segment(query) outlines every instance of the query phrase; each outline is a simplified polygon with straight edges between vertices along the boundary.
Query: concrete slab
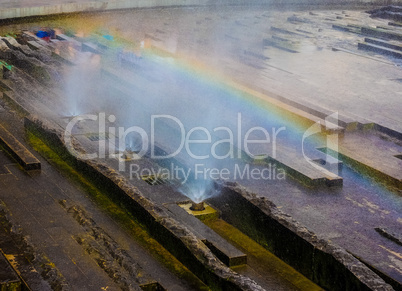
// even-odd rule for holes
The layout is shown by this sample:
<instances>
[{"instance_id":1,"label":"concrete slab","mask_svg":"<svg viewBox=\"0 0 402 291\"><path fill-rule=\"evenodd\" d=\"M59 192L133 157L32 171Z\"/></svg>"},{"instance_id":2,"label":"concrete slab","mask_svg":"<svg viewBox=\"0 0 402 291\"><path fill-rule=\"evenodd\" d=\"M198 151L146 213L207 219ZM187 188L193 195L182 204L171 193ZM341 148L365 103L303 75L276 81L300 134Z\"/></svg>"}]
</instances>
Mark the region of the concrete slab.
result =
<instances>
[{"instance_id":1,"label":"concrete slab","mask_svg":"<svg viewBox=\"0 0 402 291\"><path fill-rule=\"evenodd\" d=\"M390 48L394 50L402 51L402 47L401 45L393 44L389 42L377 39L367 38L366 38L363 40L367 43L370 43L381 46L388 48Z\"/></svg>"},{"instance_id":2,"label":"concrete slab","mask_svg":"<svg viewBox=\"0 0 402 291\"><path fill-rule=\"evenodd\" d=\"M397 58L402 58L402 53L396 50L392 49L385 48L382 46L369 43L358 43L358 49L363 50L372 51L380 54L387 55Z\"/></svg>"},{"instance_id":3,"label":"concrete slab","mask_svg":"<svg viewBox=\"0 0 402 291\"><path fill-rule=\"evenodd\" d=\"M41 164L39 160L13 136L10 132L0 125L0 143L3 148L26 170L41 170Z\"/></svg>"},{"instance_id":4,"label":"concrete slab","mask_svg":"<svg viewBox=\"0 0 402 291\"><path fill-rule=\"evenodd\" d=\"M245 264L247 263L247 256L243 253L234 247L195 217L189 213L177 204L165 204L164 206L173 214L175 218L188 227L198 235L201 240L205 243L218 258L228 266L232 267Z\"/></svg>"},{"instance_id":5,"label":"concrete slab","mask_svg":"<svg viewBox=\"0 0 402 291\"><path fill-rule=\"evenodd\" d=\"M396 145L391 141L384 140L379 136L361 133L353 133L355 134L350 134L344 137L341 141L339 152L344 159L352 163L357 163L357 168L366 168L365 171L374 176L376 175L382 177L382 181L391 185L399 189L402 189L402 161L396 157L402 150L402 147Z\"/></svg>"},{"instance_id":6,"label":"concrete slab","mask_svg":"<svg viewBox=\"0 0 402 291\"><path fill-rule=\"evenodd\" d=\"M288 153L282 150L277 152L277 156L275 158L271 157L268 158L268 162L272 162L277 164L284 169L289 175L306 184L310 186L343 186L343 178L335 174L323 167L319 168L312 166L304 157L300 156L296 156Z\"/></svg>"}]
</instances>

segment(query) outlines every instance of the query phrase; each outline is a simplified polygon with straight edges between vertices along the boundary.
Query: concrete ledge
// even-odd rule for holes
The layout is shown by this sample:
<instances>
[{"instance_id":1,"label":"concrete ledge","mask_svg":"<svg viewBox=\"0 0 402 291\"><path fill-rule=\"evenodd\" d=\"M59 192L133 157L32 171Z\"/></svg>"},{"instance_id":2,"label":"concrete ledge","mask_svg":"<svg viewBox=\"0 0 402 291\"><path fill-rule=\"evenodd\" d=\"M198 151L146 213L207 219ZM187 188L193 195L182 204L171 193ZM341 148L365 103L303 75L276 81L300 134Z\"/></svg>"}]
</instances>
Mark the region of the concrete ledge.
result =
<instances>
[{"instance_id":1,"label":"concrete ledge","mask_svg":"<svg viewBox=\"0 0 402 291\"><path fill-rule=\"evenodd\" d=\"M399 234L397 234L385 228L375 228L376 231L383 236L393 241L399 245L402 246L402 236Z\"/></svg>"},{"instance_id":2,"label":"concrete ledge","mask_svg":"<svg viewBox=\"0 0 402 291\"><path fill-rule=\"evenodd\" d=\"M374 128L375 130L386 134L392 137L394 137L401 141L402 141L402 133L386 127L382 126L378 124L374 124Z\"/></svg>"},{"instance_id":3,"label":"concrete ledge","mask_svg":"<svg viewBox=\"0 0 402 291\"><path fill-rule=\"evenodd\" d=\"M336 175L331 172L323 167L319 170L311 165L304 159L301 160L286 156L287 155L281 155L281 157L273 158L269 157L268 162L277 164L286 171L287 175L288 174L297 180L307 185L312 187L323 186L343 186L343 178Z\"/></svg>"},{"instance_id":4,"label":"concrete ledge","mask_svg":"<svg viewBox=\"0 0 402 291\"><path fill-rule=\"evenodd\" d=\"M299 53L299 52L291 48L290 49L290 45L284 41L282 41L271 39L264 39L263 41L263 45L265 46L269 46L274 47L281 50L292 53Z\"/></svg>"},{"instance_id":5,"label":"concrete ledge","mask_svg":"<svg viewBox=\"0 0 402 291\"><path fill-rule=\"evenodd\" d=\"M360 34L361 32L361 30L357 27L341 25L342 24L335 24L331 26L333 27L332 28L337 30L347 32Z\"/></svg>"},{"instance_id":6,"label":"concrete ledge","mask_svg":"<svg viewBox=\"0 0 402 291\"><path fill-rule=\"evenodd\" d=\"M378 270L378 269L367 262L365 261L361 258L352 253L350 253L365 265L371 270L384 280L387 284L391 285L394 289L395 290L402 290L402 285L401 283L386 275L382 272Z\"/></svg>"},{"instance_id":7,"label":"concrete ledge","mask_svg":"<svg viewBox=\"0 0 402 291\"><path fill-rule=\"evenodd\" d=\"M402 27L402 24L401 23L389 22L388 25L398 27Z\"/></svg>"},{"instance_id":8,"label":"concrete ledge","mask_svg":"<svg viewBox=\"0 0 402 291\"><path fill-rule=\"evenodd\" d=\"M391 286L358 260L343 249L317 237L316 235L282 212L271 202L265 198L260 198L235 183L227 183L222 186L221 196L207 200L222 212L222 218L239 229L317 284L327 290L393 290Z\"/></svg>"},{"instance_id":9,"label":"concrete ledge","mask_svg":"<svg viewBox=\"0 0 402 291\"><path fill-rule=\"evenodd\" d=\"M55 128L54 125L33 117L25 117L25 128L40 138L67 162L101 189L106 192L134 215L140 223L144 225L152 236L190 270L213 290L247 290L254 291L263 290L259 285L249 278L238 274L227 267L213 254L207 246L190 231L168 215L166 211L148 199L135 187L120 174L106 165L93 160L84 160L70 154L64 142L62 128ZM85 152L82 147L74 140L76 152L84 154Z\"/></svg>"},{"instance_id":10,"label":"concrete ledge","mask_svg":"<svg viewBox=\"0 0 402 291\"><path fill-rule=\"evenodd\" d=\"M362 34L370 35L371 36L383 38L388 39L397 40L401 41L402 39L402 34L397 32L393 32L388 30L381 29L369 27L362 27L361 30Z\"/></svg>"},{"instance_id":11,"label":"concrete ledge","mask_svg":"<svg viewBox=\"0 0 402 291\"><path fill-rule=\"evenodd\" d=\"M0 125L0 144L19 164L26 170L36 170L41 169L41 164L39 160L30 152L8 131L4 127Z\"/></svg>"},{"instance_id":12,"label":"concrete ledge","mask_svg":"<svg viewBox=\"0 0 402 291\"><path fill-rule=\"evenodd\" d=\"M358 43L358 49L361 50L371 51L380 54L390 56L397 58L402 58L402 52L392 49L386 48L380 45L373 44L367 43Z\"/></svg>"},{"instance_id":13,"label":"concrete ledge","mask_svg":"<svg viewBox=\"0 0 402 291\"><path fill-rule=\"evenodd\" d=\"M402 46L400 45L393 44L386 41L376 39L366 38L363 40L367 43L369 43L384 47L389 48L393 50L402 51Z\"/></svg>"},{"instance_id":14,"label":"concrete ledge","mask_svg":"<svg viewBox=\"0 0 402 291\"><path fill-rule=\"evenodd\" d=\"M374 155L372 151L369 152L370 144L368 143L355 144L351 142L346 144L345 141L341 148L337 152L329 148L321 148L320 150L330 155L339 157L343 162L360 171L376 179L381 179L382 182L398 189L402 189L402 180L401 163L399 159L391 155L385 155L378 151ZM366 151L361 151L362 144L366 147Z\"/></svg>"},{"instance_id":15,"label":"concrete ledge","mask_svg":"<svg viewBox=\"0 0 402 291\"><path fill-rule=\"evenodd\" d=\"M330 171L333 170L339 170L339 161L332 157L328 163L324 162L329 159L320 151L315 151L314 156L311 152L312 159L305 157L294 149L283 143L278 143L276 149L276 154L274 158L264 147L260 147L259 154L269 155L266 159L262 160L265 164L274 164L283 169L286 173L288 175L305 185L312 187L329 186L327 187L336 186L343 186L343 178Z\"/></svg>"}]
</instances>

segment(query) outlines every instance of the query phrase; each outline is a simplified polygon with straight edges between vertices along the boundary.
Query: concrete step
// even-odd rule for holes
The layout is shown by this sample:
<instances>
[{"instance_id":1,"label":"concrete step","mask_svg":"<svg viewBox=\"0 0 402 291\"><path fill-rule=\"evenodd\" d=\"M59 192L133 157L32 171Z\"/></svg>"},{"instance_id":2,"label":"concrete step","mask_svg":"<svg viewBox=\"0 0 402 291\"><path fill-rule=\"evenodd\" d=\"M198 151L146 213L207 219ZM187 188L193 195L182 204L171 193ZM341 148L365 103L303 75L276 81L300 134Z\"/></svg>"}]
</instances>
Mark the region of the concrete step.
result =
<instances>
[{"instance_id":1,"label":"concrete step","mask_svg":"<svg viewBox=\"0 0 402 291\"><path fill-rule=\"evenodd\" d=\"M39 160L24 146L7 130L2 126L0 124L0 144L19 164L26 170L41 170L41 164Z\"/></svg>"},{"instance_id":2,"label":"concrete step","mask_svg":"<svg viewBox=\"0 0 402 291\"><path fill-rule=\"evenodd\" d=\"M68 41L69 43L73 44L74 47L79 48L82 46L82 43L76 40L75 38L67 36L63 34L57 34L56 37L58 40L64 41Z\"/></svg>"},{"instance_id":3,"label":"concrete step","mask_svg":"<svg viewBox=\"0 0 402 291\"><path fill-rule=\"evenodd\" d=\"M395 32L382 29L375 28L369 27L362 27L361 31L363 35L364 34L374 37L378 37L386 39L398 40L401 41L402 39L402 33Z\"/></svg>"},{"instance_id":4,"label":"concrete step","mask_svg":"<svg viewBox=\"0 0 402 291\"><path fill-rule=\"evenodd\" d=\"M36 36L33 32L29 31L23 31L22 34L27 37L33 41L35 41L39 43L41 45L45 47L48 47L48 43L44 40Z\"/></svg>"},{"instance_id":5,"label":"concrete step","mask_svg":"<svg viewBox=\"0 0 402 291\"><path fill-rule=\"evenodd\" d=\"M343 167L343 163L339 160L329 155L328 155L321 151L318 150L314 152L314 156L310 158L319 165L324 168L331 172L335 173L339 173L342 169Z\"/></svg>"},{"instance_id":6,"label":"concrete step","mask_svg":"<svg viewBox=\"0 0 402 291\"><path fill-rule=\"evenodd\" d=\"M29 47L33 50L42 50L47 49L44 46L40 44L36 41L27 41Z\"/></svg>"},{"instance_id":7,"label":"concrete step","mask_svg":"<svg viewBox=\"0 0 402 291\"><path fill-rule=\"evenodd\" d=\"M342 31L354 33L360 34L361 32L361 31L358 27L352 26L347 26L338 24L334 24L333 26L332 24L332 28L337 30Z\"/></svg>"},{"instance_id":8,"label":"concrete step","mask_svg":"<svg viewBox=\"0 0 402 291\"><path fill-rule=\"evenodd\" d=\"M343 186L343 178L335 174L328 170L322 165L313 166L310 162L315 162L312 160L307 160L302 156L293 154L287 150L280 149L282 150L277 150L276 157L269 157L267 162L272 162L283 168L286 172L286 173L302 183L306 184L313 187L324 186Z\"/></svg>"},{"instance_id":9,"label":"concrete step","mask_svg":"<svg viewBox=\"0 0 402 291\"><path fill-rule=\"evenodd\" d=\"M265 46L269 46L274 47L287 52L294 53L299 53L299 52L293 49L289 48L289 43L280 41L278 40L268 39L264 39L263 41L263 45Z\"/></svg>"},{"instance_id":10,"label":"concrete step","mask_svg":"<svg viewBox=\"0 0 402 291\"><path fill-rule=\"evenodd\" d=\"M383 182L402 190L402 160L395 155L399 152L394 149L379 148L380 138L376 139L371 139L367 137L362 133L355 133L346 136L343 138L339 147L336 151L330 148L326 148L326 153L331 154L339 155L339 159L353 167L360 170L369 175L375 178L380 178Z\"/></svg>"},{"instance_id":11,"label":"concrete step","mask_svg":"<svg viewBox=\"0 0 402 291\"><path fill-rule=\"evenodd\" d=\"M367 43L358 43L358 49L361 50L371 51L377 53L384 55L391 56L397 58L402 58L402 52L397 50L385 48L384 46Z\"/></svg>"},{"instance_id":12,"label":"concrete step","mask_svg":"<svg viewBox=\"0 0 402 291\"><path fill-rule=\"evenodd\" d=\"M363 40L367 43L373 44L375 45L384 47L389 48L393 50L402 51L402 46L400 45L393 44L386 41L376 39L366 38Z\"/></svg>"},{"instance_id":13,"label":"concrete step","mask_svg":"<svg viewBox=\"0 0 402 291\"><path fill-rule=\"evenodd\" d=\"M402 23L390 22L389 21L388 25L398 27L402 27Z\"/></svg>"},{"instance_id":14,"label":"concrete step","mask_svg":"<svg viewBox=\"0 0 402 291\"><path fill-rule=\"evenodd\" d=\"M271 31L278 32L278 33L291 35L298 36L306 38L311 38L311 36L308 36L304 34L297 32L296 32L289 30L277 27L271 26Z\"/></svg>"}]
</instances>

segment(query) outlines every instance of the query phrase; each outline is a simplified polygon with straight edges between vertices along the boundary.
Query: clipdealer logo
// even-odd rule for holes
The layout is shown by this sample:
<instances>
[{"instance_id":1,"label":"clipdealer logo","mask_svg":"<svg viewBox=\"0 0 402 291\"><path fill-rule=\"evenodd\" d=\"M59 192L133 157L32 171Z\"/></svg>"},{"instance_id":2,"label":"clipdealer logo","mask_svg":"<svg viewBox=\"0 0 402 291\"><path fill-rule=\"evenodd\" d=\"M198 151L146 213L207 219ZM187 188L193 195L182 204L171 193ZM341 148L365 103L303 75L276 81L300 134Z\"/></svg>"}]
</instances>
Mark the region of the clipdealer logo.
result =
<instances>
[{"instance_id":1,"label":"clipdealer logo","mask_svg":"<svg viewBox=\"0 0 402 291\"><path fill-rule=\"evenodd\" d=\"M219 126L210 130L201 126L194 127L187 130L184 125L178 118L171 115L150 115L150 136L146 130L138 126L125 127L107 126L108 124L116 122L116 116L100 113L96 115L83 115L72 118L67 125L64 136L65 143L70 153L83 160L101 158L116 157L115 148L128 148L129 135L136 135L136 145L140 145L132 156L132 160L139 159L147 155L152 159L170 159L183 152L193 161L190 168L172 168L168 171L164 170L165 175L181 177L183 181L187 181L190 171L197 177L226 179L230 176L242 179L272 179L273 174L276 170L276 166L269 165L268 169L261 169L253 168L248 165L235 164L232 169L206 166L212 163L219 166L219 160L230 159L242 159L244 154L253 160L265 160L268 156L276 158L277 144L277 138L280 133L286 130L286 127L272 128L270 132L265 128L258 126L244 130L241 113L237 114L236 127L235 131L226 126ZM115 140L100 140L97 152L87 153L81 153L75 149L72 138L74 129L80 123L89 121L98 122L99 133L106 133L110 136L117 137L117 145ZM171 152L160 155L156 149L157 131L156 121L172 122L178 131L178 135L174 137L177 145ZM254 154L251 149L253 145L259 145L272 150L264 154ZM210 150L202 155L193 150L198 145L206 147ZM126 161L119 156L119 171L126 171ZM139 166L131 163L130 170L133 176L140 172ZM149 174L151 170L142 169L144 175ZM259 139L252 138L253 134L259 134ZM219 151L218 148L225 148L225 152ZM216 139L217 136L225 136L225 138ZM204 163L201 161L209 161Z\"/></svg>"},{"instance_id":2,"label":"clipdealer logo","mask_svg":"<svg viewBox=\"0 0 402 291\"><path fill-rule=\"evenodd\" d=\"M269 163L262 167L253 167L253 165L242 163L235 163L232 168L224 167L219 167L219 161L226 159L236 159L241 160L245 154L254 161L263 160L269 157L275 159L277 154L277 138L280 133L286 130L286 127L272 128L270 133L266 128L258 126L243 130L242 117L241 113L237 114L236 130L223 126L216 127L211 131L204 127L199 126L186 130L184 125L178 118L171 115L150 115L150 136L145 129L138 126L124 127L107 126L107 124L116 122L116 117L112 115L107 116L104 112L97 115L83 115L72 118L67 125L64 136L65 143L70 153L83 160L93 159L118 158L119 164L119 171L126 171L126 160L120 155L115 153L116 148L129 149L128 143L129 135L136 135L136 149L130 160L142 159L146 154L150 159L160 160L173 158L183 152L188 155L190 162L188 167L180 167L173 164L166 168L159 168L157 172L153 169L141 169L138 164L131 163L129 169L131 178L137 178L143 175L154 175L179 180L183 183L187 182L191 174L196 179L219 179L223 180L232 179L285 179L285 171L274 164ZM75 149L72 138L74 129L79 123L88 121L97 122L99 133L104 133L117 138L117 143L109 139L108 147L106 146L107 140L103 139L99 140L98 152L88 153L79 152ZM320 171L326 171L322 166L317 164L315 160L311 159L306 152L306 141L309 137L323 132L323 128L334 129L338 128L338 112L325 117L324 123L318 121L306 130L302 136L301 149L304 159L313 167ZM157 121L167 121L174 124L179 133L175 138L177 145L170 153L158 154L155 144L157 140ZM337 160L338 144L338 133L334 130L333 134L326 134L326 149L331 149L331 155ZM263 154L254 154L250 148L254 145L261 145L272 150ZM193 151L191 147L196 145L209 146L209 152L202 155ZM258 132L264 138L252 139L252 135ZM223 154L216 149L223 145L227 149ZM324 164L328 162L329 155L325 156ZM338 175L338 169L333 169L332 173ZM216 140L217 135L227 137Z\"/></svg>"}]
</instances>

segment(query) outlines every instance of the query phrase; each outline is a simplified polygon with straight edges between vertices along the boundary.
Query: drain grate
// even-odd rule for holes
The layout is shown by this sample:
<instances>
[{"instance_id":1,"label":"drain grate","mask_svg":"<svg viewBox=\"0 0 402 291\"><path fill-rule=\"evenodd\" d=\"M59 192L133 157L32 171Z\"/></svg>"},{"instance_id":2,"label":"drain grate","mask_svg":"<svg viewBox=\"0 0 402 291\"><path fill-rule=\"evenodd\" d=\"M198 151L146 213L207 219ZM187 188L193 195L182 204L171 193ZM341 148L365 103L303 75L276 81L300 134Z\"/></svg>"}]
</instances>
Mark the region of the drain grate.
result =
<instances>
[{"instance_id":1,"label":"drain grate","mask_svg":"<svg viewBox=\"0 0 402 291\"><path fill-rule=\"evenodd\" d=\"M93 141L108 140L109 138L108 134L106 133L88 133L90 134L86 134L86 136L89 140Z\"/></svg>"},{"instance_id":2,"label":"drain grate","mask_svg":"<svg viewBox=\"0 0 402 291\"><path fill-rule=\"evenodd\" d=\"M147 183L152 186L157 185L161 185L166 183L167 181L166 179L153 175L144 175L140 177L142 178L141 179Z\"/></svg>"}]
</instances>

